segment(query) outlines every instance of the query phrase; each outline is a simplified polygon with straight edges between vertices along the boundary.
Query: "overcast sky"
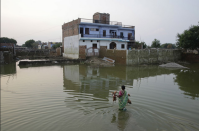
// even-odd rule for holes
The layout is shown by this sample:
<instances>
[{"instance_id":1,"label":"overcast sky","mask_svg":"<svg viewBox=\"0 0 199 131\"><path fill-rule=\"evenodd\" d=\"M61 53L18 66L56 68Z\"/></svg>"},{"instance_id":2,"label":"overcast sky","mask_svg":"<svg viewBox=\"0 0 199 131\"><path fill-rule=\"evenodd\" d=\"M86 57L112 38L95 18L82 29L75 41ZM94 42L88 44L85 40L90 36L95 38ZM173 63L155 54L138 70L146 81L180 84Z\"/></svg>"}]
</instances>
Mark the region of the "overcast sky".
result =
<instances>
[{"instance_id":1,"label":"overcast sky","mask_svg":"<svg viewBox=\"0 0 199 131\"><path fill-rule=\"evenodd\" d=\"M110 20L115 21L122 22L122 24L135 26L135 32L136 40L140 41L145 41L147 45L151 45L151 42L156 38L162 43L175 43L177 33L181 33L192 25L197 25L199 21L199 0L1 0L1 37L7 37L16 39L18 43L16 44L20 45L24 44L28 39L40 40L43 42L53 41L54 42L60 42L62 35L62 31L61 27L64 22L68 22L78 18L85 18L92 19L92 17L95 12L108 13L110 14Z\"/></svg>"}]
</instances>

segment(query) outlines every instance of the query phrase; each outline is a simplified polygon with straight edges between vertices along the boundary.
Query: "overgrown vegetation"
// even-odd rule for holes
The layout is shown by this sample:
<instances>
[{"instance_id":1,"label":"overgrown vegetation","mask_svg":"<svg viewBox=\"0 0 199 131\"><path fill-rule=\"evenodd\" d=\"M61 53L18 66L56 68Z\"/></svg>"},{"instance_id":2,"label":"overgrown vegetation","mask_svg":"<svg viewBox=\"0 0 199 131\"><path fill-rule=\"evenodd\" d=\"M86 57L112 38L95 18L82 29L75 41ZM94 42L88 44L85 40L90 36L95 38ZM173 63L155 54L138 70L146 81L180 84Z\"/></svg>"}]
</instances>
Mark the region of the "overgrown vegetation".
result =
<instances>
[{"instance_id":1,"label":"overgrown vegetation","mask_svg":"<svg viewBox=\"0 0 199 131\"><path fill-rule=\"evenodd\" d=\"M57 43L53 45L52 48L55 49L59 47L60 47L61 43Z\"/></svg>"},{"instance_id":2,"label":"overgrown vegetation","mask_svg":"<svg viewBox=\"0 0 199 131\"><path fill-rule=\"evenodd\" d=\"M177 41L176 45L181 48L188 49L194 49L199 48L199 23L198 25L194 25L190 26L188 30L186 30L181 34L178 33L177 36Z\"/></svg>"},{"instance_id":3,"label":"overgrown vegetation","mask_svg":"<svg viewBox=\"0 0 199 131\"><path fill-rule=\"evenodd\" d=\"M161 48L170 49L175 49L176 47L176 45L171 43L165 43L160 46Z\"/></svg>"},{"instance_id":4,"label":"overgrown vegetation","mask_svg":"<svg viewBox=\"0 0 199 131\"><path fill-rule=\"evenodd\" d=\"M17 44L17 41L14 39L13 38L1 37L0 39L0 43L10 43Z\"/></svg>"},{"instance_id":5,"label":"overgrown vegetation","mask_svg":"<svg viewBox=\"0 0 199 131\"><path fill-rule=\"evenodd\" d=\"M143 41L139 42L139 41L134 42L138 45L143 45L143 49L145 49L147 46L145 42Z\"/></svg>"},{"instance_id":6,"label":"overgrown vegetation","mask_svg":"<svg viewBox=\"0 0 199 131\"><path fill-rule=\"evenodd\" d=\"M161 45L160 40L154 39L154 41L152 41L152 43L151 47L154 48L160 48Z\"/></svg>"},{"instance_id":7,"label":"overgrown vegetation","mask_svg":"<svg viewBox=\"0 0 199 131\"><path fill-rule=\"evenodd\" d=\"M31 40L27 40L25 43L25 44L21 45L24 47L33 48L33 44L36 42L32 39Z\"/></svg>"}]
</instances>

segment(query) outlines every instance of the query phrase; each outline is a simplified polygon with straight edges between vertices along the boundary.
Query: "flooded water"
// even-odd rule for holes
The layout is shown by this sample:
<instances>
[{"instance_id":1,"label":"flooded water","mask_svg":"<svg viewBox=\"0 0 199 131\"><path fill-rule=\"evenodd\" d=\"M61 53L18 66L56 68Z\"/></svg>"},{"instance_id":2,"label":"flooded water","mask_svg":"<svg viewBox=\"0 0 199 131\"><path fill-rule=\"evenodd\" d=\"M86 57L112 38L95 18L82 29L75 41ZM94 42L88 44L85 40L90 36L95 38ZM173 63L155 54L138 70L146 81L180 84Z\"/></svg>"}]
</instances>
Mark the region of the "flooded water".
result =
<instances>
[{"instance_id":1,"label":"flooded water","mask_svg":"<svg viewBox=\"0 0 199 131\"><path fill-rule=\"evenodd\" d=\"M78 131L86 131L90 130L94 131L127 130L153 131L158 130L164 131L181 130L199 130L199 64L192 64L188 65L189 69L167 69L156 66L137 67L125 66L103 67L94 67L86 65L64 65L48 66L26 67L20 67L16 64L1 66L1 131L69 131L73 130ZM111 93L116 90L120 90L121 85L125 85L127 92L131 95L129 98L133 103L126 106L127 111L118 111L118 100L113 103Z\"/></svg>"}]
</instances>

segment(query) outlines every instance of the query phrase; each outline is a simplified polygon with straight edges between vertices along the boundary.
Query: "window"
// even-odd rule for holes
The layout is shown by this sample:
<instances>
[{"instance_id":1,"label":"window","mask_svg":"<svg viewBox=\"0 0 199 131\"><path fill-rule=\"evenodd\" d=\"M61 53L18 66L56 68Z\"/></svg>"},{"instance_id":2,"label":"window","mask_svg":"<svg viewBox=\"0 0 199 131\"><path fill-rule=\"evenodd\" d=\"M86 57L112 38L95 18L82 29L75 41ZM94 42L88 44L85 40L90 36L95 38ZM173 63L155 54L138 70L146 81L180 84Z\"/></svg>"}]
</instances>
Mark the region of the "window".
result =
<instances>
[{"instance_id":1,"label":"window","mask_svg":"<svg viewBox=\"0 0 199 131\"><path fill-rule=\"evenodd\" d=\"M120 38L121 38L125 37L123 36L123 32L120 32Z\"/></svg>"},{"instance_id":2,"label":"window","mask_svg":"<svg viewBox=\"0 0 199 131\"><path fill-rule=\"evenodd\" d=\"M89 28L85 28L85 34L89 34Z\"/></svg>"},{"instance_id":3,"label":"window","mask_svg":"<svg viewBox=\"0 0 199 131\"><path fill-rule=\"evenodd\" d=\"M121 48L124 49L125 47L124 43L123 45L122 43Z\"/></svg>"},{"instance_id":4,"label":"window","mask_svg":"<svg viewBox=\"0 0 199 131\"><path fill-rule=\"evenodd\" d=\"M103 36L106 36L106 30L103 30Z\"/></svg>"},{"instance_id":5,"label":"window","mask_svg":"<svg viewBox=\"0 0 199 131\"><path fill-rule=\"evenodd\" d=\"M128 33L128 40L130 40L132 36L132 33Z\"/></svg>"},{"instance_id":6,"label":"window","mask_svg":"<svg viewBox=\"0 0 199 131\"><path fill-rule=\"evenodd\" d=\"M93 48L97 48L97 44L93 44Z\"/></svg>"},{"instance_id":7,"label":"window","mask_svg":"<svg viewBox=\"0 0 199 131\"><path fill-rule=\"evenodd\" d=\"M85 40L82 41L85 42Z\"/></svg>"},{"instance_id":8,"label":"window","mask_svg":"<svg viewBox=\"0 0 199 131\"><path fill-rule=\"evenodd\" d=\"M90 41L93 42L93 40Z\"/></svg>"},{"instance_id":9,"label":"window","mask_svg":"<svg viewBox=\"0 0 199 131\"><path fill-rule=\"evenodd\" d=\"M95 28L90 28L90 31L99 31L99 29Z\"/></svg>"}]
</instances>

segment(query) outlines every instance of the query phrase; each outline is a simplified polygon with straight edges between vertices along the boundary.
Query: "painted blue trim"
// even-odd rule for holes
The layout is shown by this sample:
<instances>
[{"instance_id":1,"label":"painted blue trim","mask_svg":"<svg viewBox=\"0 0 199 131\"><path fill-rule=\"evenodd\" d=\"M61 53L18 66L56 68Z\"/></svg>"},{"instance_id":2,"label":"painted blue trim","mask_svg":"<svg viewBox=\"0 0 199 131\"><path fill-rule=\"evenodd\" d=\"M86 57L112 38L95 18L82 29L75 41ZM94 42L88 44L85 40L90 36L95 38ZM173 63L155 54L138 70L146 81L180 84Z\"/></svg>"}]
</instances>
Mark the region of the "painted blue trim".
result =
<instances>
[{"instance_id":1,"label":"painted blue trim","mask_svg":"<svg viewBox=\"0 0 199 131\"><path fill-rule=\"evenodd\" d=\"M110 25L106 24L94 23L90 23L82 22L78 25L89 25L94 26L105 27L109 27L118 29L123 30L136 30L134 28L136 27L132 28L125 28L121 26L117 25Z\"/></svg>"},{"instance_id":2,"label":"painted blue trim","mask_svg":"<svg viewBox=\"0 0 199 131\"><path fill-rule=\"evenodd\" d=\"M80 40L97 40L110 41L118 41L125 42L129 42L129 40L115 39L111 39L97 38L80 38Z\"/></svg>"}]
</instances>

